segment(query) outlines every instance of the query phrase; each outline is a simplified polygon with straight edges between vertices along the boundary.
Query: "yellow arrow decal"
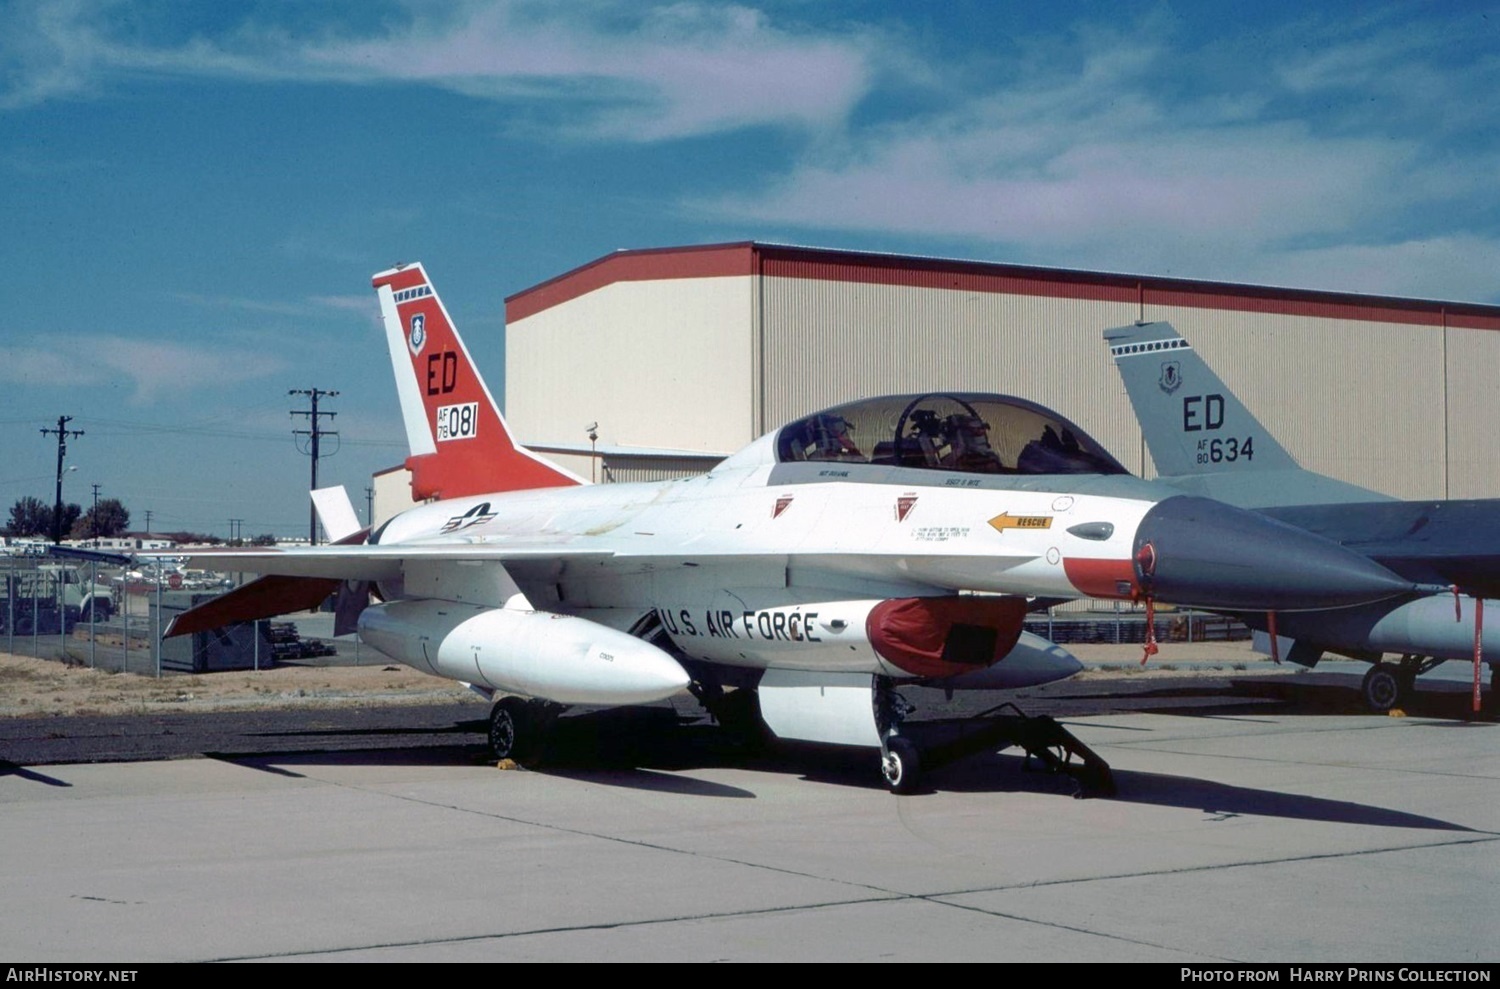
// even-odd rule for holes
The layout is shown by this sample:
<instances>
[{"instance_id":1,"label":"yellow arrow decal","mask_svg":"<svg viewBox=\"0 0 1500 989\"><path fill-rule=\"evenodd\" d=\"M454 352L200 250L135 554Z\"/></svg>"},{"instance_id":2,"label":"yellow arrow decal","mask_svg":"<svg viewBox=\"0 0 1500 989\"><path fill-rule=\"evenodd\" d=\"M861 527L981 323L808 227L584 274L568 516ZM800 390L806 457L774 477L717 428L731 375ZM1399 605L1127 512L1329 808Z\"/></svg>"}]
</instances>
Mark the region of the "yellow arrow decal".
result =
<instances>
[{"instance_id":1,"label":"yellow arrow decal","mask_svg":"<svg viewBox=\"0 0 1500 989\"><path fill-rule=\"evenodd\" d=\"M1008 513L1004 513L988 520L989 524L998 531L1003 531L1010 528L1029 529L1049 529L1052 521L1052 516L1013 516Z\"/></svg>"}]
</instances>

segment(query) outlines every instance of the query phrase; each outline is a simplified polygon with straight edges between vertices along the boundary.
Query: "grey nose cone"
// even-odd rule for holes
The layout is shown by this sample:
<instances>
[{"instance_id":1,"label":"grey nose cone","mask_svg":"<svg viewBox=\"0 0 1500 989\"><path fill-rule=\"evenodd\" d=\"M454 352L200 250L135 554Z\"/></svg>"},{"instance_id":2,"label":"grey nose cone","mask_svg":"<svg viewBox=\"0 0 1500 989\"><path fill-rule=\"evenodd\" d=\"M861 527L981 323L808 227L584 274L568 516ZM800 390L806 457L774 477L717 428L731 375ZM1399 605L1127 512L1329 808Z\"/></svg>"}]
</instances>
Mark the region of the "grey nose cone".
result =
<instances>
[{"instance_id":1,"label":"grey nose cone","mask_svg":"<svg viewBox=\"0 0 1500 989\"><path fill-rule=\"evenodd\" d=\"M1414 585L1366 557L1311 532L1213 500L1190 496L1176 496L1157 503L1142 519L1135 538L1135 577L1143 592L1166 602L1227 610L1258 611L1289 611L1344 607L1375 602L1413 591Z\"/></svg>"}]
</instances>

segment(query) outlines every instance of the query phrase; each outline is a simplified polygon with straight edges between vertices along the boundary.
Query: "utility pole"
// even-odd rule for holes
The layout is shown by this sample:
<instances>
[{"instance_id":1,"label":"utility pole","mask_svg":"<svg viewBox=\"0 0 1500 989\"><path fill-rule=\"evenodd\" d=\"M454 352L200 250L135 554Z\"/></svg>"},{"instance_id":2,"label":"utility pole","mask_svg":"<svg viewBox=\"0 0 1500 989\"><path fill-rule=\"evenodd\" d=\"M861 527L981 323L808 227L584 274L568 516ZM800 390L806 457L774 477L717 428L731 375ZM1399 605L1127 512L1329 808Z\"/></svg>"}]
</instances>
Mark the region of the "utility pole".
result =
<instances>
[{"instance_id":1,"label":"utility pole","mask_svg":"<svg viewBox=\"0 0 1500 989\"><path fill-rule=\"evenodd\" d=\"M365 491L367 502L367 519L366 517L367 526L373 526L373 488L366 486Z\"/></svg>"},{"instance_id":2,"label":"utility pole","mask_svg":"<svg viewBox=\"0 0 1500 989\"><path fill-rule=\"evenodd\" d=\"M66 423L72 420L72 416L59 416L56 429L41 428L42 435L56 434L58 446L55 502L52 524L54 544L60 544L62 521L62 483L66 450L66 441L69 436L76 437L84 435L84 430L66 430Z\"/></svg>"},{"instance_id":3,"label":"utility pole","mask_svg":"<svg viewBox=\"0 0 1500 989\"><path fill-rule=\"evenodd\" d=\"M92 484L93 494L93 506L91 519L90 532L93 546L97 548L99 544L97 531L99 522L98 511L98 502L100 485L97 483Z\"/></svg>"},{"instance_id":4,"label":"utility pole","mask_svg":"<svg viewBox=\"0 0 1500 989\"><path fill-rule=\"evenodd\" d=\"M318 486L317 474L320 455L320 438L324 436L337 436L338 432L321 429L320 418L325 417L332 419L338 414L334 412L320 412L318 406L320 397L337 397L340 393L335 390L313 389L289 389L288 396L300 395L309 396L311 410L292 410L290 414L294 416L307 416L310 428L306 430L294 430L294 435L305 435L310 437L309 452L311 460L311 483L310 490L316 490ZM317 524L316 507L310 504L309 545L317 545Z\"/></svg>"},{"instance_id":5,"label":"utility pole","mask_svg":"<svg viewBox=\"0 0 1500 989\"><path fill-rule=\"evenodd\" d=\"M150 535L151 531L152 510L145 510L146 535Z\"/></svg>"}]
</instances>

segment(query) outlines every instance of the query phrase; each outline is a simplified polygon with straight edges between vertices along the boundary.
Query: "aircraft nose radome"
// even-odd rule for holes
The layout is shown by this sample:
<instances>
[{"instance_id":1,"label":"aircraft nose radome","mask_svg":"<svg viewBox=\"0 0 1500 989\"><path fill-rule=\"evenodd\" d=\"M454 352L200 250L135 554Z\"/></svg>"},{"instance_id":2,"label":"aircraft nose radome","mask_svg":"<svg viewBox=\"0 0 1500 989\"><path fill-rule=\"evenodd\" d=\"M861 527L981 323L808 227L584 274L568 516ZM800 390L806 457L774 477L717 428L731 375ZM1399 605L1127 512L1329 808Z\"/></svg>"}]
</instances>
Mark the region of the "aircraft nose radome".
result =
<instances>
[{"instance_id":1,"label":"aircraft nose radome","mask_svg":"<svg viewBox=\"0 0 1500 989\"><path fill-rule=\"evenodd\" d=\"M1413 585L1374 561L1322 536L1214 500L1190 496L1175 496L1158 503L1145 514L1136 533L1134 568L1137 583L1148 594L1173 603L1244 611L1321 609L1369 603L1412 591Z\"/></svg>"}]
</instances>

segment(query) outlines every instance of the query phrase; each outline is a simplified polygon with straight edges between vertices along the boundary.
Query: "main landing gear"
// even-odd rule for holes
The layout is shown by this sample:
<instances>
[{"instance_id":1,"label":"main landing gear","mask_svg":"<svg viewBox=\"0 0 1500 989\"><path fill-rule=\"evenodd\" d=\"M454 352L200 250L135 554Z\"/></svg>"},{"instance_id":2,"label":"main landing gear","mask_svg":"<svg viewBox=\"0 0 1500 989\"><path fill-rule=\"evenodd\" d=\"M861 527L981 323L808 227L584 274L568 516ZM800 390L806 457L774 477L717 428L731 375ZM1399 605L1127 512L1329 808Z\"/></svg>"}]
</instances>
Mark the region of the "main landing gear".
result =
<instances>
[{"instance_id":1,"label":"main landing gear","mask_svg":"<svg viewBox=\"0 0 1500 989\"><path fill-rule=\"evenodd\" d=\"M544 752L546 736L557 716L565 710L563 706L544 701L530 700L515 696L507 696L496 702L490 711L488 741L492 754L497 761L510 760L520 765L534 765Z\"/></svg>"},{"instance_id":2,"label":"main landing gear","mask_svg":"<svg viewBox=\"0 0 1500 989\"><path fill-rule=\"evenodd\" d=\"M1408 703L1415 689L1416 677L1437 667L1443 660L1407 654L1396 664L1381 662L1374 664L1364 676L1361 687L1361 695L1371 712L1383 714Z\"/></svg>"},{"instance_id":3,"label":"main landing gear","mask_svg":"<svg viewBox=\"0 0 1500 989\"><path fill-rule=\"evenodd\" d=\"M1026 751L1028 767L1034 759L1048 772L1069 774L1080 786L1075 797L1113 796L1116 792L1111 770L1107 763L1050 716L1029 716L1009 702L970 718L912 723L903 734L901 724L914 709L892 689L890 681L878 677L875 692L877 723L882 737L881 774L893 794L908 794L918 791L922 771L986 751L998 751L1013 745Z\"/></svg>"}]
</instances>

